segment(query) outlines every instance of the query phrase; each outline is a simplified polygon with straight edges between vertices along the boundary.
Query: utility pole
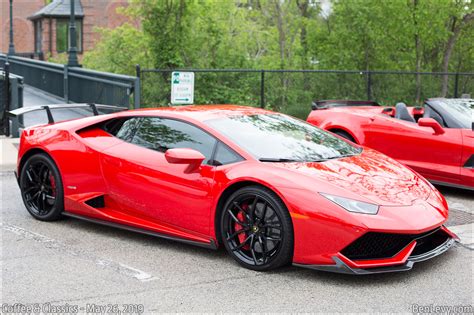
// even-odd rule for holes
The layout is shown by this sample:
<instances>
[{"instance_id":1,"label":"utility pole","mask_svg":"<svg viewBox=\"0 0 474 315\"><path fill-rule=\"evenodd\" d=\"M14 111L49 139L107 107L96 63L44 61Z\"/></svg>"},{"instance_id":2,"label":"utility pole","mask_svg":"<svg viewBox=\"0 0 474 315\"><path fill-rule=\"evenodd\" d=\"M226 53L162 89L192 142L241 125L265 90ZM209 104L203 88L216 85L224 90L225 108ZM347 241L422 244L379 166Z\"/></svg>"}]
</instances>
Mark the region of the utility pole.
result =
<instances>
[{"instance_id":1,"label":"utility pole","mask_svg":"<svg viewBox=\"0 0 474 315\"><path fill-rule=\"evenodd\" d=\"M15 54L15 50L13 36L13 0L11 0L9 1L10 7L10 25L9 40L9 44L8 55L13 55Z\"/></svg>"},{"instance_id":2,"label":"utility pole","mask_svg":"<svg viewBox=\"0 0 474 315\"><path fill-rule=\"evenodd\" d=\"M70 0L70 12L69 35L69 43L70 43L68 51L68 67L80 67L80 65L78 61L77 52L77 41L76 34L75 11L75 2L74 0Z\"/></svg>"}]
</instances>

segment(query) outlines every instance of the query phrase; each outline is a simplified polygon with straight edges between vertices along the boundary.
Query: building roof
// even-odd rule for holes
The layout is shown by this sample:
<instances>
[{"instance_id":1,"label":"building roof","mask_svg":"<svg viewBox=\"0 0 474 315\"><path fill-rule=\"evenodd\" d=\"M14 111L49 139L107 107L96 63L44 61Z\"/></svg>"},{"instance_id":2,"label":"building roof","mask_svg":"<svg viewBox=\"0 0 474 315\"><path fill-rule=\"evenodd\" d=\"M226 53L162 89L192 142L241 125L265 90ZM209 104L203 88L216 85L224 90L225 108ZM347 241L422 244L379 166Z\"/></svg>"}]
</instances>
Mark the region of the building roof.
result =
<instances>
[{"instance_id":1,"label":"building roof","mask_svg":"<svg viewBox=\"0 0 474 315\"><path fill-rule=\"evenodd\" d=\"M45 6L28 18L31 20L34 20L39 18L48 17L70 17L70 12L71 0L53 0L51 3ZM84 12L80 0L75 0L75 17L84 17Z\"/></svg>"}]
</instances>

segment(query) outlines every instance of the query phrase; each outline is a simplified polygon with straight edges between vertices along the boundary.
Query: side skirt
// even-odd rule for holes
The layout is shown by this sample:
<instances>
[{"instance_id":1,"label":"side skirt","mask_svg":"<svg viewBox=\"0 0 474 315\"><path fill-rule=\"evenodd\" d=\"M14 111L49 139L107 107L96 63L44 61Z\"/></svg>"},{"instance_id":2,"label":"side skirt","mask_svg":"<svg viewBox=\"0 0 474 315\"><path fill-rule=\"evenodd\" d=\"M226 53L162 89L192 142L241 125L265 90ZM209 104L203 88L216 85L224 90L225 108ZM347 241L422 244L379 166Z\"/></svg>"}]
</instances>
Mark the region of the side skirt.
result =
<instances>
[{"instance_id":1,"label":"side skirt","mask_svg":"<svg viewBox=\"0 0 474 315\"><path fill-rule=\"evenodd\" d=\"M218 248L216 243L211 238L210 243L204 243L190 240L159 233L145 229L130 226L107 221L88 217L66 212L61 213L65 216L103 225L129 231L143 234L157 237L169 240L177 241L183 243L201 247L215 250Z\"/></svg>"}]
</instances>

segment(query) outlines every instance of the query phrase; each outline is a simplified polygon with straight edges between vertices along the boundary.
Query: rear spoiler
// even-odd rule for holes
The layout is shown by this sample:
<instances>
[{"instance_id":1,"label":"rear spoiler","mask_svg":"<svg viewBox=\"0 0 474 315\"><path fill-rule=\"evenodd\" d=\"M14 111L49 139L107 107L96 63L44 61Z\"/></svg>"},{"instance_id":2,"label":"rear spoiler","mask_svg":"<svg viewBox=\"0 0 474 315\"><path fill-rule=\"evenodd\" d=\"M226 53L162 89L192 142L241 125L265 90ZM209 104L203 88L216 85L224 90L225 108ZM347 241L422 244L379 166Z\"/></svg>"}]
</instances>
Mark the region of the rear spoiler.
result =
<instances>
[{"instance_id":1,"label":"rear spoiler","mask_svg":"<svg viewBox=\"0 0 474 315\"><path fill-rule=\"evenodd\" d=\"M84 103L80 104L64 104L44 105L38 106L24 107L9 111L9 117L16 117L21 116L27 113L36 111L45 110L47 114L49 124L54 124L55 122L52 113L51 109L84 108L88 108L92 110L94 116L100 115L98 109L108 109L116 111L122 111L127 110L127 108L109 105L103 105L91 103Z\"/></svg>"},{"instance_id":2,"label":"rear spoiler","mask_svg":"<svg viewBox=\"0 0 474 315\"><path fill-rule=\"evenodd\" d=\"M312 110L325 109L344 106L344 107L357 106L381 106L381 105L374 101L346 100L316 100L312 102L311 106Z\"/></svg>"}]
</instances>

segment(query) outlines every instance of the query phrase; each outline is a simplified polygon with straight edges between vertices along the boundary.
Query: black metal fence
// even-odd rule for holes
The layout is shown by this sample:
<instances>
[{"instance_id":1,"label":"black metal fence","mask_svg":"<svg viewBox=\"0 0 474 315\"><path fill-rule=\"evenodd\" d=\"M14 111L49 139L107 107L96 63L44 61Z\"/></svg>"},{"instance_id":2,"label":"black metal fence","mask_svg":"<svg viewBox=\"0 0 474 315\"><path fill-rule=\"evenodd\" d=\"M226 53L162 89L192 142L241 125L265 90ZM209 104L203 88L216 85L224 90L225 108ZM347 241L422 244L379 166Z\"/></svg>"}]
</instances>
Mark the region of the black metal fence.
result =
<instances>
[{"instance_id":1,"label":"black metal fence","mask_svg":"<svg viewBox=\"0 0 474 315\"><path fill-rule=\"evenodd\" d=\"M23 107L23 78L10 73L9 64L7 63L0 69L0 135L3 135L17 137L19 136L18 132L20 124L22 124L22 118L12 120L10 125L10 120L8 115L8 111L18 108Z\"/></svg>"},{"instance_id":2,"label":"black metal fence","mask_svg":"<svg viewBox=\"0 0 474 315\"><path fill-rule=\"evenodd\" d=\"M19 52L15 53L15 56L27 58L32 59L45 60L43 52L22 52L18 53Z\"/></svg>"},{"instance_id":3,"label":"black metal fence","mask_svg":"<svg viewBox=\"0 0 474 315\"><path fill-rule=\"evenodd\" d=\"M10 134L9 126L9 122L7 114L10 108L10 95L9 68L7 63L0 72L0 135L5 135L9 136Z\"/></svg>"},{"instance_id":4,"label":"black metal fence","mask_svg":"<svg viewBox=\"0 0 474 315\"><path fill-rule=\"evenodd\" d=\"M382 104L391 105L401 100L410 105L418 104L428 98L441 96L443 75L448 75L448 88L446 97L459 97L463 94L474 94L474 73L405 72L399 71L349 71L327 70L259 70L237 69L138 69L141 80L141 93L142 103L144 107L166 106L170 104L171 77L171 71L186 71L195 72L195 95L194 99L196 104L240 104L273 109L305 119L310 110L311 102L316 99L360 99L375 100Z\"/></svg>"},{"instance_id":5,"label":"black metal fence","mask_svg":"<svg viewBox=\"0 0 474 315\"><path fill-rule=\"evenodd\" d=\"M9 56L10 72L24 77L25 83L46 92L59 97L64 98L65 102L90 103L96 103L120 106L128 108L138 108L140 105L140 78L128 76L102 72L79 68L69 68L63 65L47 62L14 56ZM0 54L0 67L6 62L8 56Z\"/></svg>"}]
</instances>

